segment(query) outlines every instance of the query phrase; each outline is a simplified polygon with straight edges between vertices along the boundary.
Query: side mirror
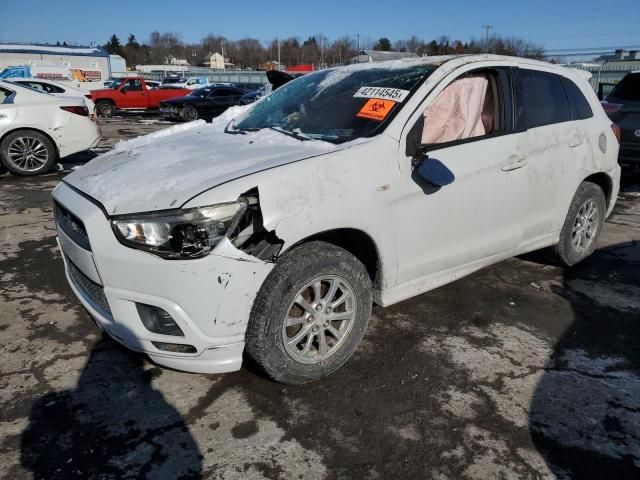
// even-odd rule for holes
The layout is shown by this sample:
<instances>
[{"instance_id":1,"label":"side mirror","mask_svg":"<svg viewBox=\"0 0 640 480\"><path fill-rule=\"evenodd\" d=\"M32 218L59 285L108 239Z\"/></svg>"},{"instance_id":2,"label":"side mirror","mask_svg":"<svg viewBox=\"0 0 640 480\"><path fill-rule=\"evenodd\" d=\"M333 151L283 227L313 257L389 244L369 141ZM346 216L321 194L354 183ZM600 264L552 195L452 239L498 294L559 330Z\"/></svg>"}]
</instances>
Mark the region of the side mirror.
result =
<instances>
[{"instance_id":1,"label":"side mirror","mask_svg":"<svg viewBox=\"0 0 640 480\"><path fill-rule=\"evenodd\" d=\"M416 167L415 165L414 170L419 176L419 177L434 187L440 188L450 184L455 180L455 176L443 163L436 159L432 159L427 156L422 160L417 162Z\"/></svg>"}]
</instances>

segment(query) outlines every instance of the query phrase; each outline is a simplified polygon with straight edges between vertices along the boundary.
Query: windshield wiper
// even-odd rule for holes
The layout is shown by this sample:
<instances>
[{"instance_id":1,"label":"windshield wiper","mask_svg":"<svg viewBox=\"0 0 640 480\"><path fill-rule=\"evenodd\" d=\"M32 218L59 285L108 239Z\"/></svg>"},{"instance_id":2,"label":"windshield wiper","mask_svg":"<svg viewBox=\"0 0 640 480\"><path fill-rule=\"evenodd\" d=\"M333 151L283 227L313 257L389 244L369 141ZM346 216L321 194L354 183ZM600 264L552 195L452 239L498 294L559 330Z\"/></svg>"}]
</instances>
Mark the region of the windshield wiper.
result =
<instances>
[{"instance_id":1,"label":"windshield wiper","mask_svg":"<svg viewBox=\"0 0 640 480\"><path fill-rule=\"evenodd\" d=\"M299 130L287 130L279 126L275 125L268 126L268 128L292 137L297 139L301 141L306 141L313 140L313 138L306 135L298 129Z\"/></svg>"},{"instance_id":2,"label":"windshield wiper","mask_svg":"<svg viewBox=\"0 0 640 480\"><path fill-rule=\"evenodd\" d=\"M260 129L239 128L234 125L234 119L232 119L227 125L225 128L224 133L233 134L240 134L244 135L248 132L258 131Z\"/></svg>"}]
</instances>

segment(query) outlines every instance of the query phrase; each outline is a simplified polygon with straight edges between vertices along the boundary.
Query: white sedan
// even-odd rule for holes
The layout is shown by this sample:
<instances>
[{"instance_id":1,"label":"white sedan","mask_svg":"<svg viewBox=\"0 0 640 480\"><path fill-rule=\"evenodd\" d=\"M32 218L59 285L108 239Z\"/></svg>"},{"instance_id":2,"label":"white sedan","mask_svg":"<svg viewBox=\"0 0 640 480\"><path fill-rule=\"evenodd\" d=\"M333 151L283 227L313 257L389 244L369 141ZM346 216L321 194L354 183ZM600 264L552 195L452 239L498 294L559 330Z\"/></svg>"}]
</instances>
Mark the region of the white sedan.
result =
<instances>
[{"instance_id":1,"label":"white sedan","mask_svg":"<svg viewBox=\"0 0 640 480\"><path fill-rule=\"evenodd\" d=\"M0 163L13 174L25 176L45 173L61 158L89 149L96 145L100 139L99 129L91 119L84 98L72 97L58 97L10 82L0 81Z\"/></svg>"},{"instance_id":2,"label":"white sedan","mask_svg":"<svg viewBox=\"0 0 640 480\"><path fill-rule=\"evenodd\" d=\"M90 114L93 115L95 104L90 98L87 98L87 94L83 91L63 83L47 79L33 78L17 78L13 79L9 79L8 81L30 88L56 96L65 97L72 97L83 98Z\"/></svg>"}]
</instances>

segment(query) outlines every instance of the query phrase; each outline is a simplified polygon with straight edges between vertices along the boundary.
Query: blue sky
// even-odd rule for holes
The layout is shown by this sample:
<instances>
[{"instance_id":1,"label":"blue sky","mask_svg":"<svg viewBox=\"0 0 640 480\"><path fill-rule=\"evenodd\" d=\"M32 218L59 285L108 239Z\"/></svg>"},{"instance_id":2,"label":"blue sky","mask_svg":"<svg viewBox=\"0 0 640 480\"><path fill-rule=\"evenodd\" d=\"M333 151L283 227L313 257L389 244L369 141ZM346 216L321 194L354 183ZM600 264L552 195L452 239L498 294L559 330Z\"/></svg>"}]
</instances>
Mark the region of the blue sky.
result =
<instances>
[{"instance_id":1,"label":"blue sky","mask_svg":"<svg viewBox=\"0 0 640 480\"><path fill-rule=\"evenodd\" d=\"M518 36L541 44L548 49L640 45L640 0L538 0L534 2L513 0L474 2L451 0L438 1L416 0L372 1L324 0L320 2L280 0L272 1L244 1L110 0L95 1L91 0L2 0L0 8L0 42L62 42L88 44L93 41L103 45L113 32L123 40L132 32L140 40L146 40L152 30L177 32L185 42L196 42L208 33L220 34L234 40L247 36L266 41L277 37L297 36L303 38L313 34L322 33L331 39L348 34L374 40L384 35L394 40L415 35L429 40L445 34L464 41L482 35L481 25L493 24L495 33L506 36Z\"/></svg>"}]
</instances>

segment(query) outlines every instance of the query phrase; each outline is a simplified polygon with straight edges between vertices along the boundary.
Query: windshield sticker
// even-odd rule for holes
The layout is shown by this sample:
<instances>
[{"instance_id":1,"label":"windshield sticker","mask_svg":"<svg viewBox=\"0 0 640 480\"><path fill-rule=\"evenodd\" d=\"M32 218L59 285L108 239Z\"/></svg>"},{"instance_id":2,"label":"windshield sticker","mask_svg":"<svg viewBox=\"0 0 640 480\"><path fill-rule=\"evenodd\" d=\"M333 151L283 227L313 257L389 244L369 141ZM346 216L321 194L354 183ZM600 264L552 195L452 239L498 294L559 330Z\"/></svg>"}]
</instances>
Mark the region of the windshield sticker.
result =
<instances>
[{"instance_id":1,"label":"windshield sticker","mask_svg":"<svg viewBox=\"0 0 640 480\"><path fill-rule=\"evenodd\" d=\"M372 98L390 100L397 102L403 102L410 92L407 90L393 88L375 87L371 87L363 86L354 95L355 98Z\"/></svg>"},{"instance_id":2,"label":"windshield sticker","mask_svg":"<svg viewBox=\"0 0 640 480\"><path fill-rule=\"evenodd\" d=\"M393 108L396 102L389 100L385 100L374 98L369 100L368 100L356 116L362 118L379 121L383 121Z\"/></svg>"}]
</instances>

